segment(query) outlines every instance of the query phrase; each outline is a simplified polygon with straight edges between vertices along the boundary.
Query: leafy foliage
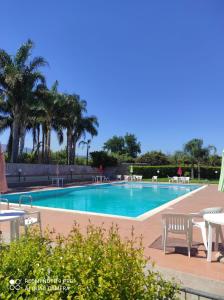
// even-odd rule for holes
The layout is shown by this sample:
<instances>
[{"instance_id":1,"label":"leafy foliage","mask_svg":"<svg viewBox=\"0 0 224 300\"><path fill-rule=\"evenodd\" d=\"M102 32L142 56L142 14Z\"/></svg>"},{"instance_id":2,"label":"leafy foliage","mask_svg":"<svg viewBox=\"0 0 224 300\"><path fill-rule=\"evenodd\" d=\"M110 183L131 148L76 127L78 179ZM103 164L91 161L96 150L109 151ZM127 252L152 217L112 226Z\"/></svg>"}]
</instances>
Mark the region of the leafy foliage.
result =
<instances>
[{"instance_id":1,"label":"leafy foliage","mask_svg":"<svg viewBox=\"0 0 224 300\"><path fill-rule=\"evenodd\" d=\"M50 235L40 238L38 234L33 233L14 242L9 246L2 246L0 260L1 258L0 279L0 298L9 300L20 299L37 299L41 300L60 299L100 300L109 299L119 299L126 300L135 299L150 300L177 299L178 291L177 285L171 281L165 281L160 274L151 269L144 272L148 259L144 258L142 242L141 239L135 238L133 233L130 240L122 241L119 235L118 228L114 226L108 231L101 227L88 226L85 236L81 233L79 228L76 224L73 229L68 238L59 235L54 243ZM9 280L16 280L20 284L15 288L10 288Z\"/></svg>"},{"instance_id":2,"label":"leafy foliage","mask_svg":"<svg viewBox=\"0 0 224 300\"><path fill-rule=\"evenodd\" d=\"M139 157L138 156L137 162L143 163L147 163L149 165L165 165L169 164L169 161L167 155L166 155L160 151L152 151L144 154Z\"/></svg>"},{"instance_id":3,"label":"leafy foliage","mask_svg":"<svg viewBox=\"0 0 224 300\"><path fill-rule=\"evenodd\" d=\"M92 166L95 167L99 168L100 166L101 164L103 168L107 167L116 166L118 162L116 158L107 154L107 152L101 151L93 151L95 152L91 152L90 154L92 161Z\"/></svg>"},{"instance_id":4,"label":"leafy foliage","mask_svg":"<svg viewBox=\"0 0 224 300\"><path fill-rule=\"evenodd\" d=\"M141 144L137 141L137 137L133 134L126 133L126 134L124 137L120 136L119 137L115 135L107 141L104 144L104 150L106 150L112 153L115 153L119 155L123 155L125 154L130 157L135 158L137 157L138 153L142 152L141 151Z\"/></svg>"}]
</instances>

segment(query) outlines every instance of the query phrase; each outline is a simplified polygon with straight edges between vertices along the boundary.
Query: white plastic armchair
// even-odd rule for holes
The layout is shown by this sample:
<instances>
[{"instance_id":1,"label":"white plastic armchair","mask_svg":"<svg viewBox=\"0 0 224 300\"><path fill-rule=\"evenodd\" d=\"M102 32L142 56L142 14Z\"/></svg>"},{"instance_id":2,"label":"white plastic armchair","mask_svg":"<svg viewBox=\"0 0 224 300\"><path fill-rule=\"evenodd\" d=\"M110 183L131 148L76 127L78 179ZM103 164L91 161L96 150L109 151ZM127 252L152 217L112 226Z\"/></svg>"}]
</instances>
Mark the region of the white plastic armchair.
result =
<instances>
[{"instance_id":1,"label":"white plastic armchair","mask_svg":"<svg viewBox=\"0 0 224 300\"><path fill-rule=\"evenodd\" d=\"M173 176L172 178L172 182L174 182L178 183L178 176Z\"/></svg>"},{"instance_id":2,"label":"white plastic armchair","mask_svg":"<svg viewBox=\"0 0 224 300\"><path fill-rule=\"evenodd\" d=\"M152 176L152 182L157 182L158 180L158 176Z\"/></svg>"},{"instance_id":3,"label":"white plastic armchair","mask_svg":"<svg viewBox=\"0 0 224 300\"><path fill-rule=\"evenodd\" d=\"M197 221L193 220L193 227L198 228L201 230L201 231L203 242L204 245L206 250L208 249L208 243L207 239L208 235L208 226L207 222L203 221ZM203 218L203 215L206 214L220 213L223 212L223 208L221 207L209 207L211 208L206 208L196 213L192 213L191 215L195 217ZM219 235L221 237L222 241L224 240L223 235L221 229L219 225L217 225L216 228L216 250L218 246Z\"/></svg>"},{"instance_id":4,"label":"white plastic armchair","mask_svg":"<svg viewBox=\"0 0 224 300\"><path fill-rule=\"evenodd\" d=\"M192 242L192 216L184 214L163 214L162 216L163 230L162 243L164 251L164 253L166 253L166 249L168 234L170 233L177 234L181 234L186 236L188 251L188 255L190 258L190 254Z\"/></svg>"},{"instance_id":5,"label":"white plastic armchair","mask_svg":"<svg viewBox=\"0 0 224 300\"><path fill-rule=\"evenodd\" d=\"M26 213L22 219L21 220L21 225L24 226L25 234L27 234L28 230L29 227L34 225L38 225L40 230L40 232L41 236L42 234L41 218L40 211L34 211L30 212L26 211Z\"/></svg>"},{"instance_id":6,"label":"white plastic armchair","mask_svg":"<svg viewBox=\"0 0 224 300\"><path fill-rule=\"evenodd\" d=\"M122 175L116 175L116 179L118 180L122 180Z\"/></svg>"},{"instance_id":7,"label":"white plastic armchair","mask_svg":"<svg viewBox=\"0 0 224 300\"><path fill-rule=\"evenodd\" d=\"M130 176L128 175L124 175L124 179L125 181L129 181L130 180Z\"/></svg>"}]
</instances>

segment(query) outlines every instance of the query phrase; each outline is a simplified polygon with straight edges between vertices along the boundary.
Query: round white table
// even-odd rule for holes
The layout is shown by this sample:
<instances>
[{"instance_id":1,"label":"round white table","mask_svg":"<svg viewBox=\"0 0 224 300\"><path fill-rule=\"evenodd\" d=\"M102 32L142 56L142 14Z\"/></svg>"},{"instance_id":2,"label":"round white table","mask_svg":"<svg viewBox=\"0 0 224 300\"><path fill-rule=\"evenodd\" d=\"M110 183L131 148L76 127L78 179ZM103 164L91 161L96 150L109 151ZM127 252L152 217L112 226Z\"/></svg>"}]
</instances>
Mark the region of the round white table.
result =
<instances>
[{"instance_id":1,"label":"round white table","mask_svg":"<svg viewBox=\"0 0 224 300\"><path fill-rule=\"evenodd\" d=\"M223 244L224 242L224 241L222 233L221 226L224 225L224 213L215 213L213 214L209 213L211 214L206 214L203 216L204 220L208 223L208 246L207 261L210 262L211 262L212 252L212 241L213 229L214 227L219 234L216 234L216 246L218 245L219 237L220 235ZM217 227L218 225L218 229L217 231Z\"/></svg>"},{"instance_id":2,"label":"round white table","mask_svg":"<svg viewBox=\"0 0 224 300\"><path fill-rule=\"evenodd\" d=\"M21 218L25 215L25 212L21 210L0 210L0 222L10 222L10 241L12 241L17 238L19 238L19 222Z\"/></svg>"}]
</instances>

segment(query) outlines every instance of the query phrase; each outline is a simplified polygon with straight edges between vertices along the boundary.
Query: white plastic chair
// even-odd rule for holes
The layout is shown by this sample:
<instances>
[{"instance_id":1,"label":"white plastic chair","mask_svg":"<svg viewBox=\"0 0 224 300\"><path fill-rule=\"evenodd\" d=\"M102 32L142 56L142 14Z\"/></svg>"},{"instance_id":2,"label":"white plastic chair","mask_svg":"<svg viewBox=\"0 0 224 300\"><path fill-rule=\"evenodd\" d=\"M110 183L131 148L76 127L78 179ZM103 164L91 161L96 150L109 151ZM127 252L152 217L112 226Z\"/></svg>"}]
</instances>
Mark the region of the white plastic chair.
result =
<instances>
[{"instance_id":1,"label":"white plastic chair","mask_svg":"<svg viewBox=\"0 0 224 300\"><path fill-rule=\"evenodd\" d=\"M185 183L188 183L189 185L190 181L190 177L185 177Z\"/></svg>"},{"instance_id":2,"label":"white plastic chair","mask_svg":"<svg viewBox=\"0 0 224 300\"><path fill-rule=\"evenodd\" d=\"M124 179L125 181L129 181L130 180L130 176L128 175L124 175Z\"/></svg>"},{"instance_id":3,"label":"white plastic chair","mask_svg":"<svg viewBox=\"0 0 224 300\"><path fill-rule=\"evenodd\" d=\"M178 183L178 176L173 176L172 178L172 182L174 182Z\"/></svg>"},{"instance_id":4,"label":"white plastic chair","mask_svg":"<svg viewBox=\"0 0 224 300\"><path fill-rule=\"evenodd\" d=\"M207 222L203 221L194 221L193 219L193 227L198 228L201 230L202 237L204 245L206 250L208 249L208 243L207 239L208 235L208 226ZM192 213L191 215L196 217L200 217L203 218L203 215L206 214L219 213L223 212L223 208L221 207L213 207L209 208L206 208L197 213ZM219 236L220 236L223 242L223 237L221 228L218 224L216 227L216 241L215 246L216 244L216 249L218 248L218 244Z\"/></svg>"},{"instance_id":5,"label":"white plastic chair","mask_svg":"<svg viewBox=\"0 0 224 300\"><path fill-rule=\"evenodd\" d=\"M41 220L40 211L36 211L30 212L26 211L26 213L21 220L21 225L24 226L25 233L26 235L29 227L34 225L38 225L40 230L40 234L42 235L42 231Z\"/></svg>"},{"instance_id":6,"label":"white plastic chair","mask_svg":"<svg viewBox=\"0 0 224 300\"><path fill-rule=\"evenodd\" d=\"M192 242L192 216L184 214L164 214L162 215L163 229L162 243L164 251L165 255L166 253L166 247L168 235L170 233L177 234L181 234L186 236L187 243L188 249L188 255L190 258L190 253Z\"/></svg>"},{"instance_id":7,"label":"white plastic chair","mask_svg":"<svg viewBox=\"0 0 224 300\"><path fill-rule=\"evenodd\" d=\"M136 175L136 179L137 181L141 181L143 177L142 175Z\"/></svg>"},{"instance_id":8,"label":"white plastic chair","mask_svg":"<svg viewBox=\"0 0 224 300\"><path fill-rule=\"evenodd\" d=\"M152 182L157 182L158 180L158 176L152 176Z\"/></svg>"},{"instance_id":9,"label":"white plastic chair","mask_svg":"<svg viewBox=\"0 0 224 300\"><path fill-rule=\"evenodd\" d=\"M122 175L116 175L116 179L118 180L122 180Z\"/></svg>"}]
</instances>

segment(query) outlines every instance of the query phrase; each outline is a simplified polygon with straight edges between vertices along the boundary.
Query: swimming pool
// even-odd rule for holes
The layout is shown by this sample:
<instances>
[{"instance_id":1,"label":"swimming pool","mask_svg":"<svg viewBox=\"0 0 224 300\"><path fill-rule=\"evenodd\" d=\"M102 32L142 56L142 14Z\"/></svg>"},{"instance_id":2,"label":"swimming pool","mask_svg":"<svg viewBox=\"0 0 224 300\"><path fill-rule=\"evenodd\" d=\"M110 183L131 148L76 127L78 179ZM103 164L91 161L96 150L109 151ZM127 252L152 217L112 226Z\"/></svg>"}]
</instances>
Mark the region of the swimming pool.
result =
<instances>
[{"instance_id":1,"label":"swimming pool","mask_svg":"<svg viewBox=\"0 0 224 300\"><path fill-rule=\"evenodd\" d=\"M104 184L79 187L66 188L44 191L30 192L29 195L32 195L33 202L33 206L61 209L90 213L104 214L125 217L138 218L147 213L154 210L175 199L199 188L199 185L163 184L137 183L131 183ZM10 202L18 203L19 197L24 194L25 196L28 193L7 194L4 197L9 199ZM29 204L29 200L25 199L24 203Z\"/></svg>"}]
</instances>

